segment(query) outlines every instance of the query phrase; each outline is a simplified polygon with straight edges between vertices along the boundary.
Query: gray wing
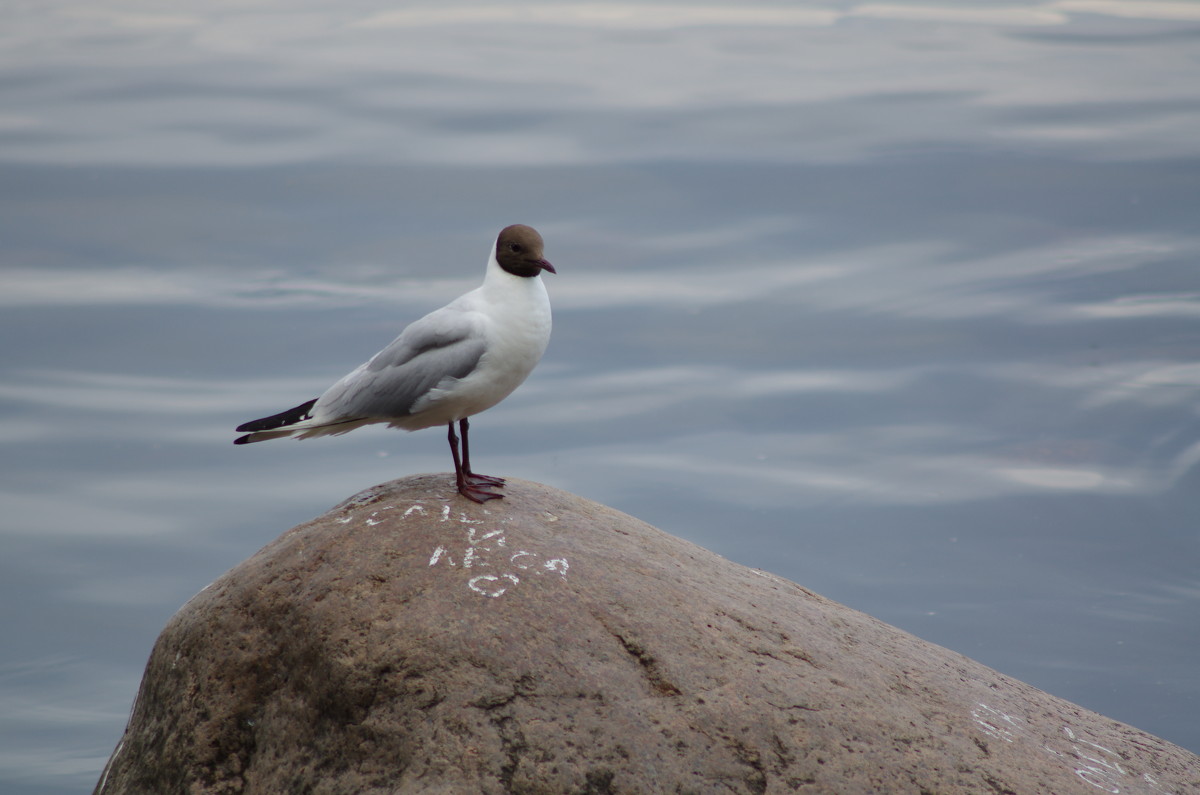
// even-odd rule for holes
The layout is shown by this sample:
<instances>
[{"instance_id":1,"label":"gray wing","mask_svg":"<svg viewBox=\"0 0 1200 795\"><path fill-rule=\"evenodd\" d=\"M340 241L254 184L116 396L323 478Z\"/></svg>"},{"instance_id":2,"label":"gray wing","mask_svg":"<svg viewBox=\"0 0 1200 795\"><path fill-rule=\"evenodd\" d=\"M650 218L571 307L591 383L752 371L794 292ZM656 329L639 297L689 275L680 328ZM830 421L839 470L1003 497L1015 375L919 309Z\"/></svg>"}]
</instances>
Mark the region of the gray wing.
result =
<instances>
[{"instance_id":1,"label":"gray wing","mask_svg":"<svg viewBox=\"0 0 1200 795\"><path fill-rule=\"evenodd\" d=\"M446 379L461 379L474 370L486 349L486 342L474 313L446 306L412 323L388 346L325 392L314 407L313 416L326 422L350 419L388 419L409 416L414 405L419 399Z\"/></svg>"}]
</instances>

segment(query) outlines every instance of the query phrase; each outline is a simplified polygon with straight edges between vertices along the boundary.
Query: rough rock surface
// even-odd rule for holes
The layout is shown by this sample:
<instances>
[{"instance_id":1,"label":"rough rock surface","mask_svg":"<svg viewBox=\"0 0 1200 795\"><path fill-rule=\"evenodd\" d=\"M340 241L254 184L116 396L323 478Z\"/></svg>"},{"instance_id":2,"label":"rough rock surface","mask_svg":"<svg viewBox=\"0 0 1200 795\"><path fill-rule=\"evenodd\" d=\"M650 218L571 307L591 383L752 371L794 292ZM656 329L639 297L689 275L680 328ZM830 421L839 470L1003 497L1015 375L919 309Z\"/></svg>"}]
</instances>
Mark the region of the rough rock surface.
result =
<instances>
[{"instance_id":1,"label":"rough rock surface","mask_svg":"<svg viewBox=\"0 0 1200 795\"><path fill-rule=\"evenodd\" d=\"M446 476L419 476L379 486L288 532L201 592L181 609L157 640L128 727L96 789L103 793L785 793L1191 793L1200 792L1200 756L1030 687L777 577L738 565L611 509L538 484L510 480L506 500L479 506L460 499Z\"/></svg>"}]
</instances>

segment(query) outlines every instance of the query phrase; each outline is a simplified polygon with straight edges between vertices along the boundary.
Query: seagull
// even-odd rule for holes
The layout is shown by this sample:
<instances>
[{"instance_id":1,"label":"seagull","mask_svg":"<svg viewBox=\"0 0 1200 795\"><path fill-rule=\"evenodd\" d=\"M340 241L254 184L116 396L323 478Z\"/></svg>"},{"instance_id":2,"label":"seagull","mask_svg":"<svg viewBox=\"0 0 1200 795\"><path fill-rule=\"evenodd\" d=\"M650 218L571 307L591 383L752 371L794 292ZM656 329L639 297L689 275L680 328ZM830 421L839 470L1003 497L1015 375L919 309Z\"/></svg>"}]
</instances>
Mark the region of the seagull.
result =
<instances>
[{"instance_id":1,"label":"seagull","mask_svg":"<svg viewBox=\"0 0 1200 795\"><path fill-rule=\"evenodd\" d=\"M408 325L396 339L317 398L277 414L242 424L236 430L247 434L234 440L238 445L286 437L305 438L346 433L361 426L380 423L410 431L446 424L459 494L477 503L504 497L492 489L502 487L505 479L473 473L469 460L468 418L497 404L515 390L533 370L547 346L551 331L551 308L541 273L557 271L543 256L544 240L534 228L517 224L502 229L492 249L481 286ZM455 425L461 430L461 458Z\"/></svg>"}]
</instances>

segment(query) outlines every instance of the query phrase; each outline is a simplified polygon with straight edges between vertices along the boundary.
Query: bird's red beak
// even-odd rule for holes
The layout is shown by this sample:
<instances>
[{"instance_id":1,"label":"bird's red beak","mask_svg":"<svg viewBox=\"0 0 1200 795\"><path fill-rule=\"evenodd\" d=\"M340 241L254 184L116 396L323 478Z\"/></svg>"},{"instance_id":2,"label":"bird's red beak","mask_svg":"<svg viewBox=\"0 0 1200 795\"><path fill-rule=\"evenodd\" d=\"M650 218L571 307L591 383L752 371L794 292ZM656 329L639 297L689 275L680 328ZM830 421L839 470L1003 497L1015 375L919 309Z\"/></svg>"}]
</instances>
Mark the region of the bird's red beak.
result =
<instances>
[{"instance_id":1,"label":"bird's red beak","mask_svg":"<svg viewBox=\"0 0 1200 795\"><path fill-rule=\"evenodd\" d=\"M541 268L552 273L557 274L557 272L551 263L544 259L540 259L536 264Z\"/></svg>"}]
</instances>

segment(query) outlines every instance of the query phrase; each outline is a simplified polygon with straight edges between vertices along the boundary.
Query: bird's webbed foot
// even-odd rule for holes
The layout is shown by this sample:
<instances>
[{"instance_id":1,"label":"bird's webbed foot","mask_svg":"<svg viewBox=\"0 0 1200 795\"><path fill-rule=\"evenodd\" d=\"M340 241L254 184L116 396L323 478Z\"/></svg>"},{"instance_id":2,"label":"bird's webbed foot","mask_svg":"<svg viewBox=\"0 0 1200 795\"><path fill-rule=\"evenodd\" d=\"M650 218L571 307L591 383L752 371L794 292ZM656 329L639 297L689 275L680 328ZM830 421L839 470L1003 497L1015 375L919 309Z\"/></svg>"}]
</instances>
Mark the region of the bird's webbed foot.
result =
<instances>
[{"instance_id":1,"label":"bird's webbed foot","mask_svg":"<svg viewBox=\"0 0 1200 795\"><path fill-rule=\"evenodd\" d=\"M474 502L481 504L493 499L503 499L504 495L491 491L487 490L483 484L469 482L465 479L458 483L458 490L460 494Z\"/></svg>"},{"instance_id":2,"label":"bird's webbed foot","mask_svg":"<svg viewBox=\"0 0 1200 795\"><path fill-rule=\"evenodd\" d=\"M506 482L505 478L478 474L471 472L466 472L465 475L468 482L476 486L489 486L502 487Z\"/></svg>"}]
</instances>

